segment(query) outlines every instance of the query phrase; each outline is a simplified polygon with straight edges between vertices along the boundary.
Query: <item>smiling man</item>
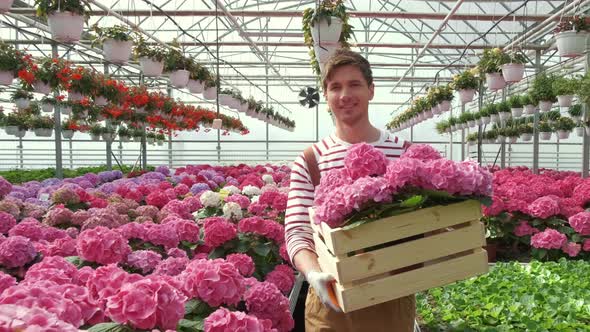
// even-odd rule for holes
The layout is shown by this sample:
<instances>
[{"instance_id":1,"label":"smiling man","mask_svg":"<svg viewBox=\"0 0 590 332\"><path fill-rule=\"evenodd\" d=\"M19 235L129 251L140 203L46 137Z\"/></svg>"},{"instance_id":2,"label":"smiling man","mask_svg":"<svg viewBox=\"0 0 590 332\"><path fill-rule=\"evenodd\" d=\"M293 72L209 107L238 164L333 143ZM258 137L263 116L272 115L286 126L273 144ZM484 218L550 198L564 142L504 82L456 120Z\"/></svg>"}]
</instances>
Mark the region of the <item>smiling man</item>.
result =
<instances>
[{"instance_id":1,"label":"smiling man","mask_svg":"<svg viewBox=\"0 0 590 332\"><path fill-rule=\"evenodd\" d=\"M398 159L408 145L403 141L372 125L369 120L368 111L369 102L373 99L375 87L369 62L359 54L349 50L340 49L326 63L322 79L324 96L335 118L336 131L328 137L306 149L295 161L292 169L290 190L285 222L285 232L288 254L294 266L305 275L310 286L306 301L305 316L306 331L335 332L369 331L406 332L413 331L415 315L415 300L413 295L349 313L342 313L336 304L331 302L328 289L334 280L332 275L321 271L315 251L308 209L313 205L314 191L322 174L330 170L344 167L343 161L348 147L353 144L363 142L371 144L382 151L390 159Z\"/></svg>"}]
</instances>

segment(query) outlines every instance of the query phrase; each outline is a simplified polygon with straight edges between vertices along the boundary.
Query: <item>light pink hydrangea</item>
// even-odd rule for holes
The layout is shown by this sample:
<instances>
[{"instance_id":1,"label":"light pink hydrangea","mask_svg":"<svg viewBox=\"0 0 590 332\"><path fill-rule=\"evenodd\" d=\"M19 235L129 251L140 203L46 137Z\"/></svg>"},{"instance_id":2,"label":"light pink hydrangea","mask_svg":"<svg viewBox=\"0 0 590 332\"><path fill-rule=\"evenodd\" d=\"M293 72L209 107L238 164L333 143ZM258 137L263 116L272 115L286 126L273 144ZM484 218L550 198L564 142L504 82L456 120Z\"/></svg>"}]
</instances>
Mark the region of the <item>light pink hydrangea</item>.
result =
<instances>
[{"instance_id":1,"label":"light pink hydrangea","mask_svg":"<svg viewBox=\"0 0 590 332\"><path fill-rule=\"evenodd\" d=\"M57 256L53 256L51 257L45 257L42 261L31 266L26 273L24 279L26 282L33 283L40 281L50 281L56 284L73 284L77 283L78 275L78 271L75 265L67 261L63 257Z\"/></svg>"},{"instance_id":2,"label":"light pink hydrangea","mask_svg":"<svg viewBox=\"0 0 590 332\"><path fill-rule=\"evenodd\" d=\"M245 277L249 277L253 274L255 270L255 266L253 261L251 257L245 254L237 253L233 254L227 255L226 260L231 263L237 268L241 275Z\"/></svg>"},{"instance_id":3,"label":"light pink hydrangea","mask_svg":"<svg viewBox=\"0 0 590 332\"><path fill-rule=\"evenodd\" d=\"M74 326L61 320L57 315L46 310L36 307L29 308L25 306L9 304L0 306L0 331L17 331L34 332L38 331L49 332L78 332L79 330Z\"/></svg>"},{"instance_id":4,"label":"light pink hydrangea","mask_svg":"<svg viewBox=\"0 0 590 332\"><path fill-rule=\"evenodd\" d=\"M282 264L283 265L277 265L274 270L269 273L265 276L265 281L272 283L284 294L289 294L294 284L295 280L294 271L290 266Z\"/></svg>"},{"instance_id":5,"label":"light pink hydrangea","mask_svg":"<svg viewBox=\"0 0 590 332\"><path fill-rule=\"evenodd\" d=\"M262 319L258 319L258 318L239 311L230 311L225 308L219 308L205 319L204 327L206 332L225 332L229 331L258 332L272 332L277 330L272 328L272 323L270 320Z\"/></svg>"},{"instance_id":6,"label":"light pink hydrangea","mask_svg":"<svg viewBox=\"0 0 590 332\"><path fill-rule=\"evenodd\" d=\"M531 235L538 233L539 231L538 229L531 226L530 226L526 220L521 220L517 226L515 227L514 232L515 235L520 237L524 236Z\"/></svg>"},{"instance_id":7,"label":"light pink hydrangea","mask_svg":"<svg viewBox=\"0 0 590 332\"><path fill-rule=\"evenodd\" d=\"M17 285L17 283L16 279L12 276L1 271L0 272L0 294L6 289L11 287Z\"/></svg>"},{"instance_id":8,"label":"light pink hydrangea","mask_svg":"<svg viewBox=\"0 0 590 332\"><path fill-rule=\"evenodd\" d=\"M559 214L560 212L559 202L554 198L550 196L545 196L537 199L534 202L530 204L528 208L530 215L537 218L546 219L552 216Z\"/></svg>"},{"instance_id":9,"label":"light pink hydrangea","mask_svg":"<svg viewBox=\"0 0 590 332\"><path fill-rule=\"evenodd\" d=\"M351 145L348 149L344 161L344 165L352 179L355 180L362 177L377 175L377 176L385 174L388 162L386 156L372 145L364 143Z\"/></svg>"},{"instance_id":10,"label":"light pink hydrangea","mask_svg":"<svg viewBox=\"0 0 590 332\"><path fill-rule=\"evenodd\" d=\"M250 199L246 196L239 194L235 194L228 196L225 198L225 202L233 202L239 204L242 209L247 209L250 204Z\"/></svg>"},{"instance_id":11,"label":"light pink hydrangea","mask_svg":"<svg viewBox=\"0 0 590 332\"><path fill-rule=\"evenodd\" d=\"M430 145L422 144L411 144L401 156L402 159L409 158L417 159L423 161L441 159L442 157L439 152Z\"/></svg>"},{"instance_id":12,"label":"light pink hydrangea","mask_svg":"<svg viewBox=\"0 0 590 332\"><path fill-rule=\"evenodd\" d=\"M176 276L180 274L184 271L186 267L189 263L189 259L186 257L169 257L166 259L161 261L156 267L153 273L155 275L161 275Z\"/></svg>"},{"instance_id":13,"label":"light pink hydrangea","mask_svg":"<svg viewBox=\"0 0 590 332\"><path fill-rule=\"evenodd\" d=\"M148 228L146 236L149 242L155 245L162 245L165 249L169 249L178 246L180 240L174 226L167 224L157 224Z\"/></svg>"},{"instance_id":14,"label":"light pink hydrangea","mask_svg":"<svg viewBox=\"0 0 590 332\"><path fill-rule=\"evenodd\" d=\"M14 268L23 266L33 261L37 255L37 251L31 241L27 238L20 236L10 236L0 244L0 264L9 268Z\"/></svg>"},{"instance_id":15,"label":"light pink hydrangea","mask_svg":"<svg viewBox=\"0 0 590 332\"><path fill-rule=\"evenodd\" d=\"M562 251L567 254L571 257L576 257L579 253L581 251L582 245L577 243L572 242L568 242L561 247Z\"/></svg>"},{"instance_id":16,"label":"light pink hydrangea","mask_svg":"<svg viewBox=\"0 0 590 332\"><path fill-rule=\"evenodd\" d=\"M200 230L196 223L189 220L177 219L167 223L166 224L174 228L177 234L180 241L186 241L191 243L195 243L199 241L200 235Z\"/></svg>"},{"instance_id":17,"label":"light pink hydrangea","mask_svg":"<svg viewBox=\"0 0 590 332\"><path fill-rule=\"evenodd\" d=\"M320 178L320 182L315 191L314 204L319 205L323 203L331 194L333 190L342 186L350 184L353 182L346 168L340 168L338 169L334 169L329 171ZM300 175L293 173L293 179L299 179Z\"/></svg>"},{"instance_id":18,"label":"light pink hydrangea","mask_svg":"<svg viewBox=\"0 0 590 332\"><path fill-rule=\"evenodd\" d=\"M584 236L589 236L590 234L590 212L586 211L582 212L581 212L574 215L569 218L569 223L575 231Z\"/></svg>"},{"instance_id":19,"label":"light pink hydrangea","mask_svg":"<svg viewBox=\"0 0 590 332\"><path fill-rule=\"evenodd\" d=\"M180 277L183 284L184 293L202 300L211 306L216 307L224 304L231 305L235 305L239 302L244 291L243 278L234 265L222 259L210 260L205 260L201 259L192 261L186 268Z\"/></svg>"},{"instance_id":20,"label":"light pink hydrangea","mask_svg":"<svg viewBox=\"0 0 590 332\"><path fill-rule=\"evenodd\" d=\"M87 261L94 262L105 265L113 263L118 263L124 261L131 251L131 249L126 240L122 235L117 232L101 226L95 228L83 231L77 238L77 249L80 257Z\"/></svg>"},{"instance_id":21,"label":"light pink hydrangea","mask_svg":"<svg viewBox=\"0 0 590 332\"><path fill-rule=\"evenodd\" d=\"M53 208L48 212L43 220L43 223L49 226L56 226L64 224L70 224L72 220L73 215L72 211L66 208Z\"/></svg>"},{"instance_id":22,"label":"light pink hydrangea","mask_svg":"<svg viewBox=\"0 0 590 332\"><path fill-rule=\"evenodd\" d=\"M237 235L237 230L235 225L229 221L209 218L206 218L204 225L204 241L207 246L214 248L219 246L230 240L234 239Z\"/></svg>"},{"instance_id":23,"label":"light pink hydrangea","mask_svg":"<svg viewBox=\"0 0 590 332\"><path fill-rule=\"evenodd\" d=\"M148 250L138 250L130 253L127 257L127 264L133 268L140 270L143 275L147 274L153 271L156 267L162 260L162 256L154 251Z\"/></svg>"},{"instance_id":24,"label":"light pink hydrangea","mask_svg":"<svg viewBox=\"0 0 590 332\"><path fill-rule=\"evenodd\" d=\"M166 282L155 278L147 278L136 282L123 285L118 292L108 298L105 313L116 322L124 324L128 323L136 328L143 329L152 329L156 327L163 329L175 329L178 323L183 317L185 312L184 305L186 297L176 289Z\"/></svg>"},{"instance_id":25,"label":"light pink hydrangea","mask_svg":"<svg viewBox=\"0 0 590 332\"><path fill-rule=\"evenodd\" d=\"M141 275L128 273L114 264L100 267L94 271L93 275L88 277L87 283L87 287L89 291L89 297L100 304L103 310L107 300L111 296L117 293L124 284L136 282L143 279Z\"/></svg>"},{"instance_id":26,"label":"light pink hydrangea","mask_svg":"<svg viewBox=\"0 0 590 332\"><path fill-rule=\"evenodd\" d=\"M542 232L536 234L532 236L531 240L531 244L534 248L547 249L561 249L563 245L567 243L567 238L565 234L563 234L558 231L553 229L548 228Z\"/></svg>"}]
</instances>

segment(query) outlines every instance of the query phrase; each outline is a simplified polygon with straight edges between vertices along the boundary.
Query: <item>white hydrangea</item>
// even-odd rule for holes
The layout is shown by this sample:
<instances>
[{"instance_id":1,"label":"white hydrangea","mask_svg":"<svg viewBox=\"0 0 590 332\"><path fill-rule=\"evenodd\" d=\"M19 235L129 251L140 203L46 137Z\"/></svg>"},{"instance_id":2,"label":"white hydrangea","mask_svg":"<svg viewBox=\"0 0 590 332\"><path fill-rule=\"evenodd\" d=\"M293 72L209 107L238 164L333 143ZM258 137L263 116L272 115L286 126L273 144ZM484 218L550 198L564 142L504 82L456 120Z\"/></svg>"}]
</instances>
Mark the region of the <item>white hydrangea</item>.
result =
<instances>
[{"instance_id":1,"label":"white hydrangea","mask_svg":"<svg viewBox=\"0 0 590 332\"><path fill-rule=\"evenodd\" d=\"M274 180L272 176L273 175L268 174L264 174L262 177L262 180L267 184L274 184Z\"/></svg>"},{"instance_id":2,"label":"white hydrangea","mask_svg":"<svg viewBox=\"0 0 590 332\"><path fill-rule=\"evenodd\" d=\"M288 194L290 189L287 185L286 187L280 187L279 190L280 192Z\"/></svg>"},{"instance_id":3,"label":"white hydrangea","mask_svg":"<svg viewBox=\"0 0 590 332\"><path fill-rule=\"evenodd\" d=\"M258 202L260 197L261 196L256 195L258 196L253 196L251 199L251 203L253 204Z\"/></svg>"},{"instance_id":4,"label":"white hydrangea","mask_svg":"<svg viewBox=\"0 0 590 332\"><path fill-rule=\"evenodd\" d=\"M232 194L240 194L241 192L239 188L235 186L231 185L229 186L227 186L223 187L223 190L225 190L231 193Z\"/></svg>"},{"instance_id":5,"label":"white hydrangea","mask_svg":"<svg viewBox=\"0 0 590 332\"><path fill-rule=\"evenodd\" d=\"M227 202L223 207L223 216L228 219L239 220L242 218L242 211L240 205L237 203L231 202Z\"/></svg>"},{"instance_id":6,"label":"white hydrangea","mask_svg":"<svg viewBox=\"0 0 590 332\"><path fill-rule=\"evenodd\" d=\"M250 185L248 185L243 188L242 192L244 195L251 196L260 195L261 193L261 192L260 188Z\"/></svg>"},{"instance_id":7,"label":"white hydrangea","mask_svg":"<svg viewBox=\"0 0 590 332\"><path fill-rule=\"evenodd\" d=\"M203 192L200 197L200 201L203 206L206 207L218 207L221 202L221 197L219 193L211 191L207 191Z\"/></svg>"},{"instance_id":8,"label":"white hydrangea","mask_svg":"<svg viewBox=\"0 0 590 332\"><path fill-rule=\"evenodd\" d=\"M265 166L265 168L268 173L272 173L273 172L273 168L268 166Z\"/></svg>"},{"instance_id":9,"label":"white hydrangea","mask_svg":"<svg viewBox=\"0 0 590 332\"><path fill-rule=\"evenodd\" d=\"M269 191L279 191L279 188L274 184L267 184L261 188L261 193L263 193Z\"/></svg>"}]
</instances>

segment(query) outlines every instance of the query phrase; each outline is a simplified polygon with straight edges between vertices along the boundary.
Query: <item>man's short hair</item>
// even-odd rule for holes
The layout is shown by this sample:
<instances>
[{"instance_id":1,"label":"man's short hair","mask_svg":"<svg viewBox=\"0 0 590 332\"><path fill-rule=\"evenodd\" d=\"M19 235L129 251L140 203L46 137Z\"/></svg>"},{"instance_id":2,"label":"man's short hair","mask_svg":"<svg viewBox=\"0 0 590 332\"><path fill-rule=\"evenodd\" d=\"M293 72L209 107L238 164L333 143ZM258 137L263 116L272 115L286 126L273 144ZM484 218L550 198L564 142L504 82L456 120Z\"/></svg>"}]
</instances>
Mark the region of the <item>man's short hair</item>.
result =
<instances>
[{"instance_id":1,"label":"man's short hair","mask_svg":"<svg viewBox=\"0 0 590 332\"><path fill-rule=\"evenodd\" d=\"M369 62L361 55L349 49L342 48L335 51L335 52L328 60L325 66L322 76L322 82L323 88L325 91L327 87L327 83L336 68L348 65L352 65L358 68L361 72L369 86L373 83L373 77L371 68Z\"/></svg>"}]
</instances>

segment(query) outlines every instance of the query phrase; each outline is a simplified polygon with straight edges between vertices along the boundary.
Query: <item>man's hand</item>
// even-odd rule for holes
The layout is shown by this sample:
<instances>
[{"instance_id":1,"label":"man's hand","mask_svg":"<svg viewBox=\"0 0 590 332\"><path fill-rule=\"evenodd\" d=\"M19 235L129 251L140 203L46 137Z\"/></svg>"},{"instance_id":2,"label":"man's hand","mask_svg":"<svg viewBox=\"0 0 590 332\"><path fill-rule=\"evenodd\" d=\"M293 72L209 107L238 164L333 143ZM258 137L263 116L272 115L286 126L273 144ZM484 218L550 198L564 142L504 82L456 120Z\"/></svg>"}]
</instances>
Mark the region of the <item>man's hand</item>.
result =
<instances>
[{"instance_id":1,"label":"man's hand","mask_svg":"<svg viewBox=\"0 0 590 332\"><path fill-rule=\"evenodd\" d=\"M323 272L313 270L308 272L306 276L307 281L314 290L324 305L337 312L342 312L338 304L333 302L329 292L332 291L328 288L333 286L331 285L335 280L331 274Z\"/></svg>"}]
</instances>

